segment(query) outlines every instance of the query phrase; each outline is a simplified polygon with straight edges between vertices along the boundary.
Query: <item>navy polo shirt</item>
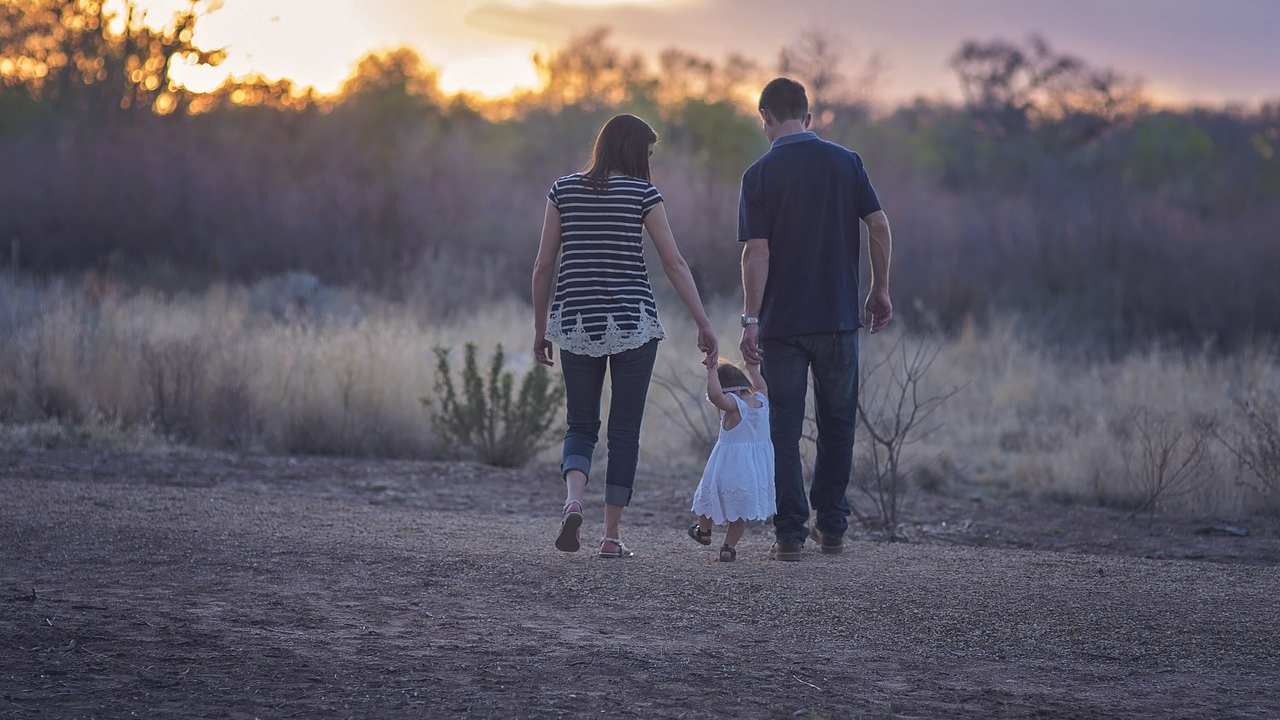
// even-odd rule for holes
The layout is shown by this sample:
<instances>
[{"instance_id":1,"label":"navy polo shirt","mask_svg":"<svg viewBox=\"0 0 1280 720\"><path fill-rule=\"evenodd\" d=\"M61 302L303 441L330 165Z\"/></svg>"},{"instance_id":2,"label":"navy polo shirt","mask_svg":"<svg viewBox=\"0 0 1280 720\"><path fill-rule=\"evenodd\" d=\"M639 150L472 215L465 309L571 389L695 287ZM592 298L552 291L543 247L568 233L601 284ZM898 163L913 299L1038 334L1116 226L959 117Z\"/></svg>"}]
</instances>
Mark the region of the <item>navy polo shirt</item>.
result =
<instances>
[{"instance_id":1,"label":"navy polo shirt","mask_svg":"<svg viewBox=\"0 0 1280 720\"><path fill-rule=\"evenodd\" d=\"M741 181L738 240L767 239L769 244L769 272L760 313L761 339L829 332L852 331L860 327L859 270L860 237L859 220L881 209L880 203L858 154L840 145L820 139L814 132L803 132L776 138L770 150L747 169Z\"/></svg>"}]
</instances>

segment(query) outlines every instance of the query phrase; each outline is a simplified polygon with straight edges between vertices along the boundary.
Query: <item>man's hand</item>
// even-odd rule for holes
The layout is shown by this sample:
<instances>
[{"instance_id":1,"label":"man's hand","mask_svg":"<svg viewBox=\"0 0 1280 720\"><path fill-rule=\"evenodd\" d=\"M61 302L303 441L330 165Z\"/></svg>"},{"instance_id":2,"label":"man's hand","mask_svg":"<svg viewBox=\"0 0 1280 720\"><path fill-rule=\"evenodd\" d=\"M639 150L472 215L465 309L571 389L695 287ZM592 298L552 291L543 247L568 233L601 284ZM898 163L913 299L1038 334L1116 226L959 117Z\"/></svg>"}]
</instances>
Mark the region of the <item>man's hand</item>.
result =
<instances>
[{"instance_id":1,"label":"man's hand","mask_svg":"<svg viewBox=\"0 0 1280 720\"><path fill-rule=\"evenodd\" d=\"M762 355L759 346L759 324L752 324L744 327L740 344L740 350L746 363L757 364L761 363Z\"/></svg>"},{"instance_id":2,"label":"man's hand","mask_svg":"<svg viewBox=\"0 0 1280 720\"><path fill-rule=\"evenodd\" d=\"M870 325L870 333L876 333L888 325L892 317L893 312L891 299L887 290L873 287L867 298L865 305L866 314Z\"/></svg>"},{"instance_id":3,"label":"man's hand","mask_svg":"<svg viewBox=\"0 0 1280 720\"><path fill-rule=\"evenodd\" d=\"M536 330L533 345L533 354L535 361L539 364L549 367L554 366L552 344L549 340L545 340L545 331Z\"/></svg>"},{"instance_id":4,"label":"man's hand","mask_svg":"<svg viewBox=\"0 0 1280 720\"><path fill-rule=\"evenodd\" d=\"M698 337L698 347L700 351L704 353L704 364L715 361L719 355L717 338L711 325L699 326Z\"/></svg>"}]
</instances>

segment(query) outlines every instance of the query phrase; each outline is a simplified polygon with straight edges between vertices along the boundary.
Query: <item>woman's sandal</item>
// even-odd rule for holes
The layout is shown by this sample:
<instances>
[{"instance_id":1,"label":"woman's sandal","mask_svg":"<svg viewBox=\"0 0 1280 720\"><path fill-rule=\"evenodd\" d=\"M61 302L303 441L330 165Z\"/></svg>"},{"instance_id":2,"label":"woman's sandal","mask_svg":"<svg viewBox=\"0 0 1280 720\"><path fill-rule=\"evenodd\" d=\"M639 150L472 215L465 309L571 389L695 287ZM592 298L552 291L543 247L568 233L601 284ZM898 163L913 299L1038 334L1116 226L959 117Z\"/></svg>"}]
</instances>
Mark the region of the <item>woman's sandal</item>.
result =
<instances>
[{"instance_id":1,"label":"woman's sandal","mask_svg":"<svg viewBox=\"0 0 1280 720\"><path fill-rule=\"evenodd\" d=\"M711 544L712 538L712 531L708 530L704 532L700 528L699 524L695 523L688 527L688 535L696 542L705 546Z\"/></svg>"},{"instance_id":2,"label":"woman's sandal","mask_svg":"<svg viewBox=\"0 0 1280 720\"><path fill-rule=\"evenodd\" d=\"M596 557L608 559L632 558L635 554L618 539L605 537L601 541L600 549ZM606 543L612 543L617 546L617 551L606 551L604 547Z\"/></svg>"},{"instance_id":3,"label":"woman's sandal","mask_svg":"<svg viewBox=\"0 0 1280 720\"><path fill-rule=\"evenodd\" d=\"M580 536L580 529L583 522L582 504L577 501L571 501L565 505L560 530L555 542L556 549L563 552L575 552L579 550L581 545Z\"/></svg>"},{"instance_id":4,"label":"woman's sandal","mask_svg":"<svg viewBox=\"0 0 1280 720\"><path fill-rule=\"evenodd\" d=\"M726 544L722 546L719 552L719 562L734 562L736 559L736 549Z\"/></svg>"}]
</instances>

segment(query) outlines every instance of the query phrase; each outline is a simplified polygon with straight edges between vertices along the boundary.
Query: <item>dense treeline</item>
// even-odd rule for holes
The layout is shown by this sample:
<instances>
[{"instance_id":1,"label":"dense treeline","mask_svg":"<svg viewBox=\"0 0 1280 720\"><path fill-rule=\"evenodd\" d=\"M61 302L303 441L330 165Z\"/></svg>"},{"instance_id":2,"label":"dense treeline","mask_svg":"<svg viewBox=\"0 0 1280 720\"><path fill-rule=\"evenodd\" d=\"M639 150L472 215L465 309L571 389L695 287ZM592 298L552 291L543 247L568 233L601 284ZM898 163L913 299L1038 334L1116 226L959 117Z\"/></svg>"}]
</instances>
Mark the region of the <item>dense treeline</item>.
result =
<instances>
[{"instance_id":1,"label":"dense treeline","mask_svg":"<svg viewBox=\"0 0 1280 720\"><path fill-rule=\"evenodd\" d=\"M664 136L653 164L679 238L706 290L728 293L736 288L736 199L739 174L766 146L751 110L751 95L775 70L806 80L813 93L821 133L862 153L895 225L898 303L908 318L953 328L996 310L1014 310L1038 330L1084 348L1121 350L1136 340L1215 341L1225 346L1280 327L1280 103L1256 109L1157 109L1146 103L1136 82L1055 51L1040 39L965 43L951 59L965 102L922 101L874 111L875 62L854 62L822 34L807 34L767 64L735 56L718 63L675 49L654 65L619 51L598 31L538 60L541 89L491 104L440 92L434 70L409 49L373 54L360 62L338 95L325 98L264 77L230 81L212 94L190 94L167 79L173 62L218 63L221 55L192 45L199 4L159 29L130 14L115 17L91 0L0 1L0 240L24 269L45 273L93 269L161 285L259 277L296 269L399 297L424 294L442 312L481 297L524 293L547 187L556 176L581 166L599 123L621 109L649 118Z\"/></svg>"}]
</instances>

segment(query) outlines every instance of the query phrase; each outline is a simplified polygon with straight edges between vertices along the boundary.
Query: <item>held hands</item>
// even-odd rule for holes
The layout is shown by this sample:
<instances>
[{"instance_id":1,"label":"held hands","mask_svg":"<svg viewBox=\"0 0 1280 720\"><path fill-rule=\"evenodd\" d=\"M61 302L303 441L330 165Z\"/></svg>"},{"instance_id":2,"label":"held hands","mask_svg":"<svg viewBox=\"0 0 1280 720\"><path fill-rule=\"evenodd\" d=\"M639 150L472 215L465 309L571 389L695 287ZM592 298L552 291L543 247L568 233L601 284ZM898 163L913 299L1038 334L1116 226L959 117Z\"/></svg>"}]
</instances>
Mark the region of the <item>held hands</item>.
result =
<instances>
[{"instance_id":1,"label":"held hands","mask_svg":"<svg viewBox=\"0 0 1280 720\"><path fill-rule=\"evenodd\" d=\"M699 326L698 335L698 348L704 355L704 359L703 364L713 368L719 354L717 338L710 324L706 323Z\"/></svg>"},{"instance_id":2,"label":"held hands","mask_svg":"<svg viewBox=\"0 0 1280 720\"><path fill-rule=\"evenodd\" d=\"M865 309L870 326L870 333L876 333L888 325L892 318L893 310L888 290L873 287L866 300Z\"/></svg>"}]
</instances>

